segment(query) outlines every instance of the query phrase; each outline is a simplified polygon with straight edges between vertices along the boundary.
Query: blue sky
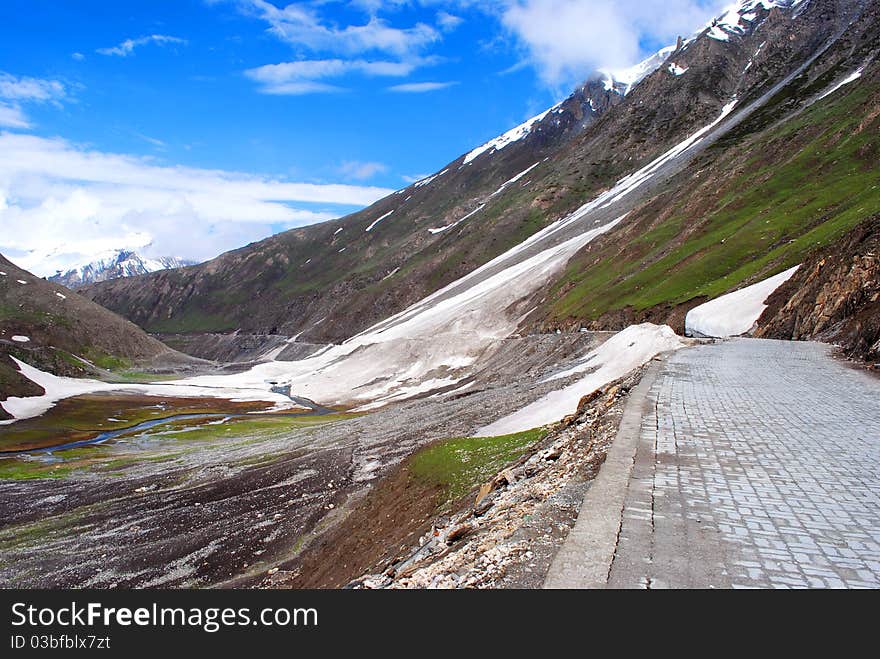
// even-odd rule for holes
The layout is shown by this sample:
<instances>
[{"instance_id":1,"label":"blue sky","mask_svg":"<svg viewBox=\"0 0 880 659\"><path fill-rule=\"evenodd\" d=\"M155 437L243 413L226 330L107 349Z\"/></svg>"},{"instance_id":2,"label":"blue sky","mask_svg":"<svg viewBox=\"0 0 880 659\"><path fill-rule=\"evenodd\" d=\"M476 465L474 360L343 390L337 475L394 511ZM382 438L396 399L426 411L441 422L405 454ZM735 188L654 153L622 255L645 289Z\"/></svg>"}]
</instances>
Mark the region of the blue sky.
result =
<instances>
[{"instance_id":1,"label":"blue sky","mask_svg":"<svg viewBox=\"0 0 880 659\"><path fill-rule=\"evenodd\" d=\"M101 1L93 0L5 0L0 7L0 147L8 154L0 169L0 251L42 275L115 247L135 247L151 253L206 258L279 230L342 215L443 166L452 159L555 103L598 66L621 67L698 28L725 3L717 0L370 0L293 2L250 0Z\"/></svg>"}]
</instances>

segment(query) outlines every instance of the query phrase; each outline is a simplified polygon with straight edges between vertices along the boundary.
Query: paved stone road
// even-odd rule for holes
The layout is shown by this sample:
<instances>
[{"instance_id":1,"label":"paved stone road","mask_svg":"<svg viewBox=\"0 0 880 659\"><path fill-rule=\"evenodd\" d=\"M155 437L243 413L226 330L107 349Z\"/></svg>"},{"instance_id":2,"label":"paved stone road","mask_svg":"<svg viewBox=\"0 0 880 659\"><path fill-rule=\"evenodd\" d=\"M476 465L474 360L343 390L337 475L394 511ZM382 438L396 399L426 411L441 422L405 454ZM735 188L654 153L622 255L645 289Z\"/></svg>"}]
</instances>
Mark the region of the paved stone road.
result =
<instances>
[{"instance_id":1,"label":"paved stone road","mask_svg":"<svg viewBox=\"0 0 880 659\"><path fill-rule=\"evenodd\" d=\"M657 405L643 417L638 448L625 502L618 546L609 574L609 588L718 587L880 587L880 380L831 359L827 345L753 340L736 340L679 351L668 360L648 395Z\"/></svg>"}]
</instances>

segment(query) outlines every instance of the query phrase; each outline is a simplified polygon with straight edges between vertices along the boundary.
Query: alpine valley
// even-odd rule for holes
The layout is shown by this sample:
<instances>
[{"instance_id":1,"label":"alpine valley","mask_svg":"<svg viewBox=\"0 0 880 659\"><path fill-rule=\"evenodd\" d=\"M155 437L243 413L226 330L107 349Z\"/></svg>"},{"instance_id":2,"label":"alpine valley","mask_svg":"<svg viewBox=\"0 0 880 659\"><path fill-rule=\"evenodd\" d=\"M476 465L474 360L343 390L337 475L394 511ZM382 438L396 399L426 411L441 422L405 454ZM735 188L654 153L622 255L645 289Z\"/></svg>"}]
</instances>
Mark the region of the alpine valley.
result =
<instances>
[{"instance_id":1,"label":"alpine valley","mask_svg":"<svg viewBox=\"0 0 880 659\"><path fill-rule=\"evenodd\" d=\"M347 217L280 233L197 265L124 253L43 281L0 257L0 583L26 587L539 587L577 517L582 497L600 473L632 391L657 359L733 337L826 342L855 369L871 371L880 356L880 0L742 0L707 25L629 70L595 72L563 102L442 166L433 174Z\"/></svg>"}]
</instances>

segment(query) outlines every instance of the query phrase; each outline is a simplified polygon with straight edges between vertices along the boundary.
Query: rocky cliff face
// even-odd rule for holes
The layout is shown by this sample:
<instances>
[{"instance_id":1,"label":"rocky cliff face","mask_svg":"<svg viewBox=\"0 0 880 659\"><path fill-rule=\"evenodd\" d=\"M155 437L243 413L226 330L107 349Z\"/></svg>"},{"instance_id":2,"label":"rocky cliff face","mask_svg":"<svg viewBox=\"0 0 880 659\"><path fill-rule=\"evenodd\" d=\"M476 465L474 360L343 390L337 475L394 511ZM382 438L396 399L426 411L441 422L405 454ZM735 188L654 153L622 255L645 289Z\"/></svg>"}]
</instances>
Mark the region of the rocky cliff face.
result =
<instances>
[{"instance_id":1,"label":"rocky cliff face","mask_svg":"<svg viewBox=\"0 0 880 659\"><path fill-rule=\"evenodd\" d=\"M828 248L820 250L808 259L794 276L768 299L768 308L759 320L756 335L765 338L826 341L840 345L847 356L880 364L880 215L875 215Z\"/></svg>"}]
</instances>

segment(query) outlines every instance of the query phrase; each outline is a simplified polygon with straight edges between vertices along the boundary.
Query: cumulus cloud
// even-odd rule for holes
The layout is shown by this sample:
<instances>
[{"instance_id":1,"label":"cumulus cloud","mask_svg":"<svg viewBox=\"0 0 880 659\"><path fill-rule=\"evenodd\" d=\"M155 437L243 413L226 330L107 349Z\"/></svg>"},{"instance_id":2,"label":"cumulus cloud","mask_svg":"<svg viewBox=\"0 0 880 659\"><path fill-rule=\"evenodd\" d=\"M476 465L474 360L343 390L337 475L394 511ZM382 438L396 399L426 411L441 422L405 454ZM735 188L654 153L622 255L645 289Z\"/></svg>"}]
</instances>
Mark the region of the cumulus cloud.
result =
<instances>
[{"instance_id":1,"label":"cumulus cloud","mask_svg":"<svg viewBox=\"0 0 880 659\"><path fill-rule=\"evenodd\" d=\"M341 4L338 0L327 0L317 3L295 3L279 6L265 0L208 0L211 4L232 3L243 13L263 21L268 25L268 32L297 50L320 53L323 57L267 65L247 70L244 74L260 83L259 92L270 94L300 94L343 91L341 86L319 81L326 78L349 75L406 77L417 69L439 63L442 58L424 55L425 50L441 41L443 33L453 30L462 22L461 18L445 11L438 11L435 17L436 25L420 22L405 26L396 26L385 16L380 16L379 12L388 13L414 3L410 0L354 0L344 3L363 11L364 16L342 25L330 20L322 13L322 5ZM449 4L441 0L428 0L423 4Z\"/></svg>"},{"instance_id":2,"label":"cumulus cloud","mask_svg":"<svg viewBox=\"0 0 880 659\"><path fill-rule=\"evenodd\" d=\"M601 68L619 68L634 64L645 54L643 43L669 45L680 35L686 36L727 4L729 0L510 0L496 5L502 24L514 37L545 83L555 86L576 84L592 71Z\"/></svg>"},{"instance_id":3,"label":"cumulus cloud","mask_svg":"<svg viewBox=\"0 0 880 659\"><path fill-rule=\"evenodd\" d=\"M172 36L158 34L154 34L134 39L126 39L116 46L96 49L96 52L103 55L126 57L134 53L135 50L141 46L149 44L166 45L186 45L188 42L184 39Z\"/></svg>"},{"instance_id":4,"label":"cumulus cloud","mask_svg":"<svg viewBox=\"0 0 880 659\"><path fill-rule=\"evenodd\" d=\"M269 31L277 37L297 47L303 47L315 51L335 52L349 55L375 51L404 56L418 51L427 45L439 40L440 34L434 27L420 22L410 27L401 28L392 26L388 21L375 15L380 6L374 7L365 23L337 26L324 20L316 8L302 3L291 3L281 8L265 0L235 0L235 4L244 12L259 18L269 24Z\"/></svg>"},{"instance_id":5,"label":"cumulus cloud","mask_svg":"<svg viewBox=\"0 0 880 659\"><path fill-rule=\"evenodd\" d=\"M336 217L378 200L392 191L384 188L334 184L297 183L224 171L155 165L144 159L86 149L63 139L0 132L0 215L0 251L36 274L44 275L92 260L93 254L110 249L150 246L152 255L177 255L201 260L269 235L281 228L301 226Z\"/></svg>"}]
</instances>

